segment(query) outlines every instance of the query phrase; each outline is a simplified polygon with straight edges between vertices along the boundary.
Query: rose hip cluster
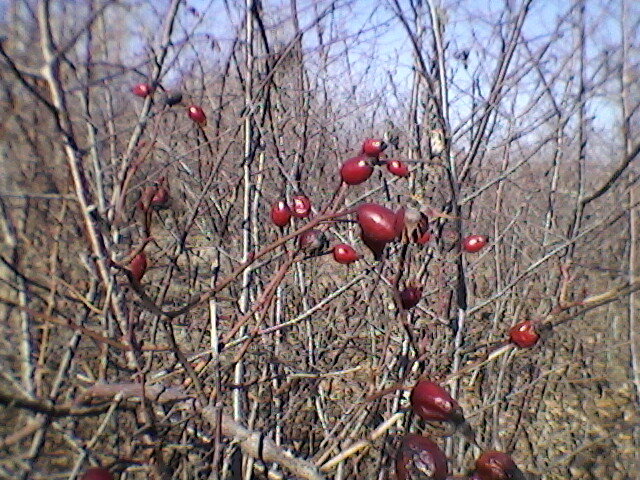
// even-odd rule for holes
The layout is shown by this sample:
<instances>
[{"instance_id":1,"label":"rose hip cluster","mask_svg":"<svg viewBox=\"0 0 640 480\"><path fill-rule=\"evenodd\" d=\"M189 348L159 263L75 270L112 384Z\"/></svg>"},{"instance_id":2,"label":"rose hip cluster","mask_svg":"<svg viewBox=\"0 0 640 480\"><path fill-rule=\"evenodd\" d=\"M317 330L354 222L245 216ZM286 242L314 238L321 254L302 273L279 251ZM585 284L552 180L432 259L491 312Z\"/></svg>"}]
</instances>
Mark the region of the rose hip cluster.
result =
<instances>
[{"instance_id":1,"label":"rose hip cluster","mask_svg":"<svg viewBox=\"0 0 640 480\"><path fill-rule=\"evenodd\" d=\"M396 480L424 479L445 480L449 475L448 461L444 453L436 443L428 437L415 434L407 434L401 440L396 456ZM448 424L456 431L466 433L468 437L473 438L473 433L466 421L461 407L444 388L434 382L420 379L411 391L410 398L411 410L424 422L436 422ZM475 468L466 478L470 480L524 480L525 476L508 454L492 450L486 450L476 459Z\"/></svg>"},{"instance_id":2,"label":"rose hip cluster","mask_svg":"<svg viewBox=\"0 0 640 480\"><path fill-rule=\"evenodd\" d=\"M362 258L352 246L343 243L335 245L330 252L324 252L328 244L326 235L321 231L317 229L310 229L299 235L298 240L298 245L300 250L304 251L309 255L320 255L324 253L332 253L334 260L338 263L347 265L355 262ZM289 224L292 218L306 218L311 214L312 206L310 199L306 196L301 194L293 197L290 205L284 200L279 200L274 203L271 208L270 215L272 221L277 227L284 228Z\"/></svg>"},{"instance_id":3,"label":"rose hip cluster","mask_svg":"<svg viewBox=\"0 0 640 480\"><path fill-rule=\"evenodd\" d=\"M387 244L397 241L422 245L429 244L431 234L428 214L409 207L402 207L396 211L375 203L363 203L355 209L361 239L372 253L375 260L381 260ZM396 480L423 479L445 480L449 475L448 460L436 442L425 436L407 433L401 440L396 457ZM473 433L458 402L443 388L435 382L421 379L413 388L410 395L411 411L425 422L440 422L465 435L474 442ZM376 166L385 166L388 172L403 179L410 175L408 165L401 160L381 158L387 146L383 140L369 138L363 142L359 155L345 160L340 169L340 176L343 183L350 186L362 184L370 178ZM525 476L508 454L487 449L477 458L474 469L468 476L468 480L523 480ZM341 243L333 246L329 252L324 252L328 245L325 233L318 229L310 229L298 236L298 248L310 254L331 253L335 262L347 265L355 262L362 257L351 245ZM292 197L291 202L279 199L271 206L270 217L275 226L285 228L293 218L305 219L311 215L313 205L307 196L300 194ZM169 202L169 192L163 176L158 183L144 189L137 207L145 213L166 208ZM509 340L520 348L534 347L540 337L534 322L526 319L512 327L509 332ZM421 301L423 286L409 282L398 294L400 306L405 310L413 308ZM141 250L129 263L128 268L134 280L139 283L147 271L147 256ZM488 244L488 236L473 234L464 238L459 246L466 253L477 253ZM113 480L112 474L104 468L90 468L82 475L82 480ZM187 116L200 127L206 125L207 117L201 106L188 105ZM154 94L155 87L147 83L139 83L132 88L132 94L144 98ZM167 97L166 103L169 107L181 102L182 95Z\"/></svg>"},{"instance_id":4,"label":"rose hip cluster","mask_svg":"<svg viewBox=\"0 0 640 480\"><path fill-rule=\"evenodd\" d=\"M403 207L395 212L383 206L372 203L366 203L356 207L357 221L361 229L361 238L377 260L381 260L387 244L397 240L424 245L430 241L429 219L426 213ZM408 434L401 440L396 459L396 476L398 480L423 478L427 479L444 480L449 474L446 456L434 441L421 435ZM445 422L475 443L475 437L471 428L466 421L460 405L438 384L428 381L419 381L411 392L410 400L413 412L425 422ZM364 142L360 155L349 159L342 166L340 172L342 181L348 185L359 185L370 178L375 166L386 164L390 172L401 177L407 177L409 172L405 163L399 160L380 160L380 156L385 148L384 142L369 139ZM475 469L469 475L469 480L524 480L524 476L510 456L502 452L487 450L475 461ZM540 338L533 321L525 320L512 327L509 332L509 341L521 348L533 347ZM422 287L416 284L410 284L397 295L402 309L411 309L419 303L422 295ZM473 234L461 239L460 248L465 253L478 253L488 244L488 236Z\"/></svg>"},{"instance_id":5,"label":"rose hip cluster","mask_svg":"<svg viewBox=\"0 0 640 480\"><path fill-rule=\"evenodd\" d=\"M369 179L373 172L375 166L382 165L386 165L388 171L393 174L400 177L405 177L409 176L409 170L407 164L399 160L380 159L381 154L383 153L387 146L384 141L377 139L366 139L363 143L360 154L344 162L341 168L340 173L342 181L348 185L357 185L362 183Z\"/></svg>"},{"instance_id":6,"label":"rose hip cluster","mask_svg":"<svg viewBox=\"0 0 640 480\"><path fill-rule=\"evenodd\" d=\"M377 260L382 259L382 253L386 244L396 239L401 239L422 244L428 243L431 237L428 227L428 217L423 213L410 208L402 207L395 213L385 207L372 203L362 205L357 209L358 221L362 229L362 239ZM406 163L400 160L381 159L380 157L386 148L386 144L382 140L374 139L366 139L363 143L360 155L349 159L344 162L340 170L341 180L348 185L358 185L369 179L373 172L375 166L386 164L388 171L400 177L406 177L410 174ZM475 234L464 238L461 244L461 248L468 253L476 253L486 246L489 237Z\"/></svg>"},{"instance_id":7,"label":"rose hip cluster","mask_svg":"<svg viewBox=\"0 0 640 480\"><path fill-rule=\"evenodd\" d=\"M202 107L194 104L187 107L187 115L192 121L201 126L205 126L207 123L207 117ZM132 87L131 92L138 97L145 98L151 96L155 91L155 87L148 83L143 82L137 84ZM164 104L171 107L182 102L182 93L173 93L167 95L164 101Z\"/></svg>"},{"instance_id":8,"label":"rose hip cluster","mask_svg":"<svg viewBox=\"0 0 640 480\"><path fill-rule=\"evenodd\" d=\"M291 206L284 200L279 200L272 205L270 214L272 222L279 227L285 227L290 221L292 217L301 218L307 218L311 213L311 209L312 207L310 199L304 195L297 195L292 198Z\"/></svg>"},{"instance_id":9,"label":"rose hip cluster","mask_svg":"<svg viewBox=\"0 0 640 480\"><path fill-rule=\"evenodd\" d=\"M437 215L432 209L426 209L426 213L410 207L402 206L396 211L375 203L363 203L355 208L356 221L360 228L360 237L365 246L371 251L375 260L382 261L386 246L392 242L414 243L420 245L428 244L432 237L428 215ZM380 158L386 148L386 144L382 140L368 138L363 143L359 155L345 161L340 170L342 182L347 185L357 185L366 181L372 174L375 166L386 165L390 172L403 178L409 175L408 167L400 160L388 160ZM325 234L316 228L301 235L298 241L300 249L312 255L332 253L335 261L341 264L350 264L360 259L361 255L349 244L337 244L328 252L324 252L327 242ZM279 227L283 228L288 225L292 217L305 218L309 216L311 211L311 203L307 196L297 195L292 198L291 205L284 200L279 200L272 205L270 214L272 222ZM532 347L537 343L539 336L533 323L527 320L516 325L509 331L509 338L512 343L522 348ZM418 305L422 297L422 286L414 282L409 282L398 294L398 303L402 309L409 310ZM460 244L461 251L468 253L478 253L488 244L488 237L480 234L472 234L463 238Z\"/></svg>"},{"instance_id":10,"label":"rose hip cluster","mask_svg":"<svg viewBox=\"0 0 640 480\"><path fill-rule=\"evenodd\" d=\"M155 211L162 210L169 208L170 200L170 193L166 177L162 176L155 182L151 185L146 187L141 194L136 206L145 215L147 225L151 219L150 215ZM127 267L133 278L137 283L140 283L148 268L148 259L143 249L132 258Z\"/></svg>"}]
</instances>

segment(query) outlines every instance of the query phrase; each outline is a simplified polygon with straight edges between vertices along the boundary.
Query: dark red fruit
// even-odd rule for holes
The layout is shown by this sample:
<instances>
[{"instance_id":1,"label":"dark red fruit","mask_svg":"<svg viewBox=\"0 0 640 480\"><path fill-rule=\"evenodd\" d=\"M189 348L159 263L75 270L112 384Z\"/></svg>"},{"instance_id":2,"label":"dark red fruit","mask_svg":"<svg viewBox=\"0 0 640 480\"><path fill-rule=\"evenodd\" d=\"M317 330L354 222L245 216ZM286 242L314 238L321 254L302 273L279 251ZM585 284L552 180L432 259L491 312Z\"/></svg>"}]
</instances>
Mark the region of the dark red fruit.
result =
<instances>
[{"instance_id":1,"label":"dark red fruit","mask_svg":"<svg viewBox=\"0 0 640 480\"><path fill-rule=\"evenodd\" d=\"M481 250L486 245L488 241L488 237L481 235L473 234L475 235L470 235L464 238L462 244L462 248L467 252L471 253L475 253Z\"/></svg>"},{"instance_id":2,"label":"dark red fruit","mask_svg":"<svg viewBox=\"0 0 640 480\"><path fill-rule=\"evenodd\" d=\"M387 243L388 242L383 242L375 240L365 235L364 232L361 232L361 238L363 242L369 249L373 254L375 260L378 261L382 260L383 256L384 249Z\"/></svg>"},{"instance_id":3,"label":"dark red fruit","mask_svg":"<svg viewBox=\"0 0 640 480\"><path fill-rule=\"evenodd\" d=\"M435 442L426 437L414 434L410 434L403 437L396 456L396 476L397 480L445 480L449 473L446 456Z\"/></svg>"},{"instance_id":4,"label":"dark red fruit","mask_svg":"<svg viewBox=\"0 0 640 480\"><path fill-rule=\"evenodd\" d=\"M486 451L477 459L475 464L476 468L476 474L480 480L525 480L524 475L510 456L502 452L496 451Z\"/></svg>"},{"instance_id":5,"label":"dark red fruit","mask_svg":"<svg viewBox=\"0 0 640 480\"><path fill-rule=\"evenodd\" d=\"M540 337L533 322L529 320L525 320L514 325L509 331L510 341L518 346L522 348L528 348L534 346L538 341Z\"/></svg>"},{"instance_id":6,"label":"dark red fruit","mask_svg":"<svg viewBox=\"0 0 640 480\"><path fill-rule=\"evenodd\" d=\"M451 397L447 391L435 382L424 380L420 380L414 387L410 395L410 401L413 412L425 421L446 421L461 424L465 421L462 410L457 401Z\"/></svg>"},{"instance_id":7,"label":"dark red fruit","mask_svg":"<svg viewBox=\"0 0 640 480\"><path fill-rule=\"evenodd\" d=\"M291 219L292 213L289 207L284 200L280 200L271 207L270 215L273 223L279 227L283 227L287 225Z\"/></svg>"},{"instance_id":8,"label":"dark red fruit","mask_svg":"<svg viewBox=\"0 0 640 480\"><path fill-rule=\"evenodd\" d=\"M403 309L410 309L416 306L419 302L421 298L422 294L422 287L409 286L404 289L400 292L400 298L401 304Z\"/></svg>"},{"instance_id":9,"label":"dark red fruit","mask_svg":"<svg viewBox=\"0 0 640 480\"><path fill-rule=\"evenodd\" d=\"M194 105L188 106L188 115L190 119L197 123L201 125L205 125L207 121L205 113L201 107Z\"/></svg>"},{"instance_id":10,"label":"dark red fruit","mask_svg":"<svg viewBox=\"0 0 640 480\"><path fill-rule=\"evenodd\" d=\"M357 185L362 183L368 179L373 173L373 167L367 157L362 156L358 156L346 160L343 164L340 171L341 178L343 182L349 185Z\"/></svg>"},{"instance_id":11,"label":"dark red fruit","mask_svg":"<svg viewBox=\"0 0 640 480\"><path fill-rule=\"evenodd\" d=\"M302 195L298 195L293 197L293 202L291 210L293 215L298 218L305 218L309 216L311 212L311 203L308 197Z\"/></svg>"},{"instance_id":12,"label":"dark red fruit","mask_svg":"<svg viewBox=\"0 0 640 480\"><path fill-rule=\"evenodd\" d=\"M145 274L147 269L147 259L145 253L142 251L135 256L131 261L129 265L129 269L132 275L136 280L139 283Z\"/></svg>"},{"instance_id":13,"label":"dark red fruit","mask_svg":"<svg viewBox=\"0 0 640 480\"><path fill-rule=\"evenodd\" d=\"M144 98L148 96L153 93L154 90L152 86L147 83L139 83L132 88L132 93L137 96Z\"/></svg>"},{"instance_id":14,"label":"dark red fruit","mask_svg":"<svg viewBox=\"0 0 640 480\"><path fill-rule=\"evenodd\" d=\"M83 475L80 480L113 480L113 475L107 469L101 468L91 468L86 471Z\"/></svg>"},{"instance_id":15,"label":"dark red fruit","mask_svg":"<svg viewBox=\"0 0 640 480\"><path fill-rule=\"evenodd\" d=\"M397 234L396 225L396 214L387 208L377 204L368 203L360 205L357 209L357 220L361 228L364 235L370 239L379 242L389 242L395 239Z\"/></svg>"},{"instance_id":16,"label":"dark red fruit","mask_svg":"<svg viewBox=\"0 0 640 480\"><path fill-rule=\"evenodd\" d=\"M399 160L388 160L386 163L388 171L393 174L400 177L407 177L409 174L409 170L407 164Z\"/></svg>"},{"instance_id":17,"label":"dark red fruit","mask_svg":"<svg viewBox=\"0 0 640 480\"><path fill-rule=\"evenodd\" d=\"M312 255L322 253L327 246L327 239L325 235L322 231L315 229L311 229L305 231L298 236L298 244L300 249Z\"/></svg>"},{"instance_id":18,"label":"dark red fruit","mask_svg":"<svg viewBox=\"0 0 640 480\"><path fill-rule=\"evenodd\" d=\"M360 256L354 248L347 244L338 244L333 247L333 257L336 262L342 264L350 264L358 260Z\"/></svg>"},{"instance_id":19,"label":"dark red fruit","mask_svg":"<svg viewBox=\"0 0 640 480\"><path fill-rule=\"evenodd\" d=\"M383 140L377 139L373 139L369 138L369 139L364 140L362 147L361 153L368 156L373 157L377 157L386 149L387 145Z\"/></svg>"}]
</instances>

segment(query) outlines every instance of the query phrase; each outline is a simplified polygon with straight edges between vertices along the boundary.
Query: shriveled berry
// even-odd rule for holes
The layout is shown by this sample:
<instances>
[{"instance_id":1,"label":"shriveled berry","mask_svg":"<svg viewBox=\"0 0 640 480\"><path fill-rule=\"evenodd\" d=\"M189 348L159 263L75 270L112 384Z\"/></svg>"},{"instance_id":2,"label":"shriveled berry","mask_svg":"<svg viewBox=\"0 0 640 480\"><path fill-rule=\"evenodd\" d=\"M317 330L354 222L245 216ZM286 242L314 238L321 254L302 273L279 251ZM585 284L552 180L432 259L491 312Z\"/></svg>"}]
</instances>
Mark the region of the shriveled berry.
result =
<instances>
[{"instance_id":1,"label":"shriveled berry","mask_svg":"<svg viewBox=\"0 0 640 480\"><path fill-rule=\"evenodd\" d=\"M129 269L133 277L139 283L145 274L147 269L147 258L144 252L140 251L131 261L129 265Z\"/></svg>"},{"instance_id":2,"label":"shriveled berry","mask_svg":"<svg viewBox=\"0 0 640 480\"><path fill-rule=\"evenodd\" d=\"M419 302L421 298L422 294L422 287L410 286L403 289L400 293L400 298L401 304L403 309L410 309L416 306Z\"/></svg>"},{"instance_id":3,"label":"shriveled berry","mask_svg":"<svg viewBox=\"0 0 640 480\"><path fill-rule=\"evenodd\" d=\"M402 440L396 456L396 476L397 480L415 480L419 479L430 480L445 480L449 474L446 456L438 446L437 444L427 437L414 434L407 434Z\"/></svg>"},{"instance_id":4,"label":"shriveled berry","mask_svg":"<svg viewBox=\"0 0 640 480\"><path fill-rule=\"evenodd\" d=\"M497 451L486 451L475 461L476 473L480 480L525 480L524 474L517 466L513 460L508 454Z\"/></svg>"},{"instance_id":5,"label":"shriveled berry","mask_svg":"<svg viewBox=\"0 0 640 480\"><path fill-rule=\"evenodd\" d=\"M141 194L137 204L138 207L141 211L146 212L151 204L152 200L156 194L157 190L157 186L147 186Z\"/></svg>"},{"instance_id":6,"label":"shriveled berry","mask_svg":"<svg viewBox=\"0 0 640 480\"><path fill-rule=\"evenodd\" d=\"M415 242L422 245L427 244L431 237L429 231L429 221L426 214L416 209L412 208L401 207L396 213L395 227L397 235L402 238L402 242Z\"/></svg>"},{"instance_id":7,"label":"shriveled berry","mask_svg":"<svg viewBox=\"0 0 640 480\"><path fill-rule=\"evenodd\" d=\"M183 97L182 93L178 91L179 92L175 92L167 93L165 100L165 104L170 107L174 106L182 102Z\"/></svg>"},{"instance_id":8,"label":"shriveled berry","mask_svg":"<svg viewBox=\"0 0 640 480\"><path fill-rule=\"evenodd\" d=\"M305 231L298 236L298 244L300 249L311 255L322 253L327 246L327 239L324 233L317 229L311 229Z\"/></svg>"},{"instance_id":9,"label":"shriveled berry","mask_svg":"<svg viewBox=\"0 0 640 480\"><path fill-rule=\"evenodd\" d=\"M447 421L456 424L460 424L464 422L464 416L461 408L456 400L452 398L448 392L435 382L424 380L420 380L414 387L410 395L410 400L412 411L425 421Z\"/></svg>"},{"instance_id":10,"label":"shriveled berry","mask_svg":"<svg viewBox=\"0 0 640 480\"><path fill-rule=\"evenodd\" d=\"M431 237L431 235L429 231L422 233L416 240L417 243L421 245L425 245L426 244L430 241Z\"/></svg>"},{"instance_id":11,"label":"shriveled berry","mask_svg":"<svg viewBox=\"0 0 640 480\"><path fill-rule=\"evenodd\" d=\"M305 218L309 216L311 212L311 202L307 196L303 195L297 195L292 198L292 205L291 210L294 217L301 218Z\"/></svg>"},{"instance_id":12,"label":"shriveled berry","mask_svg":"<svg viewBox=\"0 0 640 480\"><path fill-rule=\"evenodd\" d=\"M168 203L170 198L169 191L165 186L159 186L155 192L151 200L151 206L155 209L162 209L167 208Z\"/></svg>"}]
</instances>

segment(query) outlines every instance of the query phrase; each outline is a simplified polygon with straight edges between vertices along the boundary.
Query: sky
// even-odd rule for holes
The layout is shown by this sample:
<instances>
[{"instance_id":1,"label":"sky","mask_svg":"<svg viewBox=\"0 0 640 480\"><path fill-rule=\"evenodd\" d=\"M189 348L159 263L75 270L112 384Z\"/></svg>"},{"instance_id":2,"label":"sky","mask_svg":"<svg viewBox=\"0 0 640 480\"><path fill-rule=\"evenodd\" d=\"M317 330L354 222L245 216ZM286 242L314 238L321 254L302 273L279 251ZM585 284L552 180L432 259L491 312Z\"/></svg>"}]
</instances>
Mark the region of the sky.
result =
<instances>
[{"instance_id":1,"label":"sky","mask_svg":"<svg viewBox=\"0 0 640 480\"><path fill-rule=\"evenodd\" d=\"M366 89L375 91L385 97L387 111L402 109L410 91L413 72L412 47L388 0L337 0L337 14L324 19L325 41L331 36L336 40L331 45L332 62L330 68L335 94L348 98L355 93L355 98L366 98ZM467 117L471 106L467 93L471 90L472 72L481 71L481 91L485 96L496 67L494 55L498 56L500 45L495 24L510 18L505 13L505 3L491 0L452 0L444 3L448 22L445 36L449 53L469 51L467 70L459 60L451 59L448 65L451 82L450 98L452 114L461 122ZM181 26L186 32L197 24L198 48L209 48L213 41L222 52L229 48L243 19L243 1L229 1L233 8L227 11L222 0L189 0L187 6L198 12L188 16ZM587 30L587 57L601 56L601 50L609 45L614 57L621 30L617 16L622 0L586 0ZM533 53L556 33L555 25L571 10L570 2L562 0L534 0L523 31ZM270 34L284 43L291 38L290 0L262 0ZM550 78L559 67L564 58L574 47L575 32L569 17L560 32L562 38L543 58L541 68ZM586 105L589 115L594 116L593 125L595 129L606 129L617 122L617 114L613 106L616 97L602 90ZM539 92L532 90L539 78L535 72L530 72L519 81L518 89L521 94L515 108L525 108ZM328 0L298 0L298 12L302 29L311 24L318 10L328 4ZM304 45L309 62L318 61L317 32L313 29L304 35ZM398 104L391 93L391 78L401 99ZM587 77L592 76L595 63L590 61L586 69ZM631 6L630 17L637 13L640 19L640 6ZM507 4L517 9L522 1L506 0ZM511 72L517 74L520 65L513 63ZM565 79L573 88L577 88L575 80ZM401 5L407 6L407 0L400 0ZM596 75L592 83L602 80Z\"/></svg>"}]
</instances>

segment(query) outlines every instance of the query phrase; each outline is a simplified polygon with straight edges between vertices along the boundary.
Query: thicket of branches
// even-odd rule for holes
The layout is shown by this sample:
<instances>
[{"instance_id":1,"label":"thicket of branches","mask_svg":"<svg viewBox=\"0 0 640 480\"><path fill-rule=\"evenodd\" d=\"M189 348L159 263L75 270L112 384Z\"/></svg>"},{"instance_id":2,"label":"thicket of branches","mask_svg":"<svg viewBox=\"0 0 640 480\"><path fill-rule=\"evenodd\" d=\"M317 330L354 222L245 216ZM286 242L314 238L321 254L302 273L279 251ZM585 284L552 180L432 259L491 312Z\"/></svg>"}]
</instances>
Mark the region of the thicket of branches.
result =
<instances>
[{"instance_id":1,"label":"thicket of branches","mask_svg":"<svg viewBox=\"0 0 640 480\"><path fill-rule=\"evenodd\" d=\"M392 478L398 438L411 431L427 432L446 450L453 474L466 475L482 448L506 451L534 478L633 478L640 468L638 297L638 121L640 65L639 6L630 0L555 2L539 0L442 2L434 0L242 2L224 1L10 0L0 5L0 273L0 476L10 478L75 478L92 465L105 466L122 478L336 478ZM387 247L382 261L375 261L362 242L350 211L362 202L377 202L395 210L410 205L429 213L432 238L427 246L397 242ZM408 412L407 392L422 377L442 383L461 404L478 443L424 425ZM385 154L410 164L410 178L393 177L381 167L361 186L341 185L339 169L367 137L395 139ZM324 230L331 244L349 242L365 257L351 266L339 265L329 256L310 257L297 248L297 234L315 227ZM280 230L269 219L271 204L300 193L313 201L314 214ZM552 328L533 349L520 349L508 342L508 328L527 318ZM141 210L137 204L157 181L170 190L169 208ZM399 309L398 290L419 283L424 295L415 310ZM474 233L490 236L490 244L476 255L460 251L460 239ZM127 267L143 249L150 265L139 283ZM203 107L207 125L195 123L186 115L189 104ZM144 99L130 93L137 83L149 83L156 91Z\"/></svg>"}]
</instances>

